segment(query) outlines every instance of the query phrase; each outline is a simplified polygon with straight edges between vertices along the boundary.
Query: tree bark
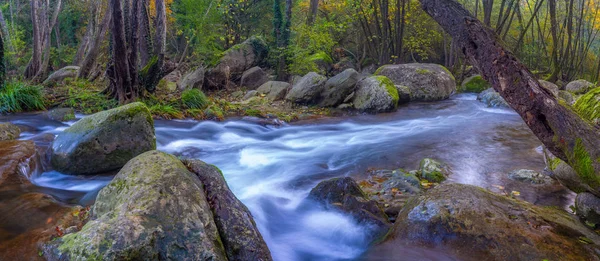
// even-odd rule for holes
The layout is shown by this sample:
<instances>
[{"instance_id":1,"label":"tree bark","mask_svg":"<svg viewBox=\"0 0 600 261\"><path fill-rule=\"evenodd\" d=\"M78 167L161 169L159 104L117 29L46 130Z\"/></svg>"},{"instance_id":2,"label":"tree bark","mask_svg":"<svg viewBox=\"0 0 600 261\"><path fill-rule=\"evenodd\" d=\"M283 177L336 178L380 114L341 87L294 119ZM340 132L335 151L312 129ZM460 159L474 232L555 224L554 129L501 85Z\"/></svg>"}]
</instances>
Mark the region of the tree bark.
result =
<instances>
[{"instance_id":1,"label":"tree bark","mask_svg":"<svg viewBox=\"0 0 600 261\"><path fill-rule=\"evenodd\" d=\"M80 69L77 77L90 79L90 74L96 62L96 60L100 52L102 43L106 37L108 29L109 29L112 15L111 11L107 10L102 20L100 25L97 26L98 29L94 36L92 41L88 45L87 52L83 60L79 65Z\"/></svg>"},{"instance_id":2,"label":"tree bark","mask_svg":"<svg viewBox=\"0 0 600 261\"><path fill-rule=\"evenodd\" d=\"M482 75L522 118L532 131L553 154L573 167L581 179L593 189L599 192L600 186L600 135L597 129L581 118L571 109L562 104L547 90L543 88L527 68L497 40L497 35L475 18L455 0L420 0L424 10L442 26L455 40L462 51L472 64L478 68Z\"/></svg>"},{"instance_id":3,"label":"tree bark","mask_svg":"<svg viewBox=\"0 0 600 261\"><path fill-rule=\"evenodd\" d=\"M491 16L493 8L493 0L483 0L484 18L484 24L489 27L491 26Z\"/></svg>"},{"instance_id":4,"label":"tree bark","mask_svg":"<svg viewBox=\"0 0 600 261\"><path fill-rule=\"evenodd\" d=\"M307 24L308 26L312 26L313 25L317 15L319 0L310 0L309 9L309 14L307 20Z\"/></svg>"},{"instance_id":5,"label":"tree bark","mask_svg":"<svg viewBox=\"0 0 600 261\"><path fill-rule=\"evenodd\" d=\"M24 73L24 77L27 79L31 79L36 76L41 66L42 40L38 14L40 6L39 0L31 0L31 14L32 24L33 44L32 57L27 66Z\"/></svg>"},{"instance_id":6,"label":"tree bark","mask_svg":"<svg viewBox=\"0 0 600 261\"><path fill-rule=\"evenodd\" d=\"M552 71L551 75L548 80L554 83L558 78L559 73L560 75L560 66L558 57L559 49L558 44L559 40L557 31L558 25L556 17L556 0L548 0L548 4L550 20L550 28L552 39L553 44L551 56L552 56Z\"/></svg>"},{"instance_id":7,"label":"tree bark","mask_svg":"<svg viewBox=\"0 0 600 261\"><path fill-rule=\"evenodd\" d=\"M112 66L111 84L113 87L113 92L115 93L119 103L124 104L128 102L133 98L130 90L126 91L126 89L131 89L131 80L128 60L124 18L123 9L121 5L121 0L110 0L110 9L112 13L112 51L113 49L112 58L113 63Z\"/></svg>"}]
</instances>

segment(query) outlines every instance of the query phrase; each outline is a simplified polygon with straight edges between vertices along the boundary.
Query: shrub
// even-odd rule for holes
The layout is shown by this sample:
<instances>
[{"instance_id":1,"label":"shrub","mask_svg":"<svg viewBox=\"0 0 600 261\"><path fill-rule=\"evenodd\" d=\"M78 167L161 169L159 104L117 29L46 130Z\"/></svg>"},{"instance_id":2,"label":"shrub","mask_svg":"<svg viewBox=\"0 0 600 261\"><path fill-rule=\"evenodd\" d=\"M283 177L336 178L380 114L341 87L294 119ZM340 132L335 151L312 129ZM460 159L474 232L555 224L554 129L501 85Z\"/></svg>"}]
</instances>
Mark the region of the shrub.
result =
<instances>
[{"instance_id":1,"label":"shrub","mask_svg":"<svg viewBox=\"0 0 600 261\"><path fill-rule=\"evenodd\" d=\"M11 82L7 82L5 87L0 90L0 113L20 112L24 111L43 110L45 109L43 90L41 86L32 86L22 82L13 81Z\"/></svg>"},{"instance_id":2,"label":"shrub","mask_svg":"<svg viewBox=\"0 0 600 261\"><path fill-rule=\"evenodd\" d=\"M202 109L206 108L209 104L209 100L208 99L203 92L197 89L191 89L183 92L181 96L182 101L185 106L191 109Z\"/></svg>"}]
</instances>

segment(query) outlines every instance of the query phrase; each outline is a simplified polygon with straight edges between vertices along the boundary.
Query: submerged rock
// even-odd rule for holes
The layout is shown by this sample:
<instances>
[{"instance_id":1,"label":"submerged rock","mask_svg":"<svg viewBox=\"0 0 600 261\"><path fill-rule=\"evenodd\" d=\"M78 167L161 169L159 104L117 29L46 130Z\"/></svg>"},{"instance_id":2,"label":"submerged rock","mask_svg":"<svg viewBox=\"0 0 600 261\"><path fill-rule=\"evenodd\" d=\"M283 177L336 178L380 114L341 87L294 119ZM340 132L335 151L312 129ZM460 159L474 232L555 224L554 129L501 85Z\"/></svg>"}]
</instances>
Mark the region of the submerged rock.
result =
<instances>
[{"instance_id":1,"label":"submerged rock","mask_svg":"<svg viewBox=\"0 0 600 261\"><path fill-rule=\"evenodd\" d=\"M380 244L368 250L365 260L372 256L376 256L380 250L394 248L405 249L414 246L427 246L446 249L459 260L598 260L597 251L600 237L584 226L575 218L562 210L535 206L526 202L495 194L475 186L458 184L444 184L430 190L425 194L411 201L402 209L392 230Z\"/></svg>"},{"instance_id":2,"label":"submerged rock","mask_svg":"<svg viewBox=\"0 0 600 261\"><path fill-rule=\"evenodd\" d=\"M388 220L388 217L375 201L369 200L356 182L351 178L345 177L343 178L334 178L320 182L316 187L312 189L307 198L308 199L321 204L327 209L333 209L350 214L359 222L376 226L373 236L374 238L378 238L386 234L391 225Z\"/></svg>"},{"instance_id":3,"label":"submerged rock","mask_svg":"<svg viewBox=\"0 0 600 261\"><path fill-rule=\"evenodd\" d=\"M491 85L480 75L475 75L465 79L462 83L461 87L461 91L463 92L474 93L479 93L491 87Z\"/></svg>"},{"instance_id":4,"label":"submerged rock","mask_svg":"<svg viewBox=\"0 0 600 261\"><path fill-rule=\"evenodd\" d=\"M56 108L47 112L46 115L52 120L63 122L69 121L75 119L75 112L73 108Z\"/></svg>"},{"instance_id":5,"label":"submerged rock","mask_svg":"<svg viewBox=\"0 0 600 261\"><path fill-rule=\"evenodd\" d=\"M596 228L600 225L600 199L594 195L590 193L585 192L577 195L575 202L576 214L584 220L587 224Z\"/></svg>"},{"instance_id":6,"label":"submerged rock","mask_svg":"<svg viewBox=\"0 0 600 261\"><path fill-rule=\"evenodd\" d=\"M68 174L95 174L115 170L121 167L131 159L142 153L156 148L153 120L147 107L142 103L138 102L90 115L80 120L58 135L52 145L52 165L57 171Z\"/></svg>"},{"instance_id":7,"label":"submerged rock","mask_svg":"<svg viewBox=\"0 0 600 261\"><path fill-rule=\"evenodd\" d=\"M429 181L438 183L444 181L450 173L449 168L446 164L441 163L435 160L428 158L426 158L420 161L418 172L421 178Z\"/></svg>"},{"instance_id":8,"label":"submerged rock","mask_svg":"<svg viewBox=\"0 0 600 261\"><path fill-rule=\"evenodd\" d=\"M314 72L310 72L303 77L296 83L293 86L287 95L286 100L296 103L303 104L315 104L323 91L325 82L326 82L327 78Z\"/></svg>"},{"instance_id":9,"label":"submerged rock","mask_svg":"<svg viewBox=\"0 0 600 261\"><path fill-rule=\"evenodd\" d=\"M13 124L9 122L5 123L0 123L0 141L13 140L14 140L18 139L21 133L21 132L20 128Z\"/></svg>"},{"instance_id":10,"label":"submerged rock","mask_svg":"<svg viewBox=\"0 0 600 261\"><path fill-rule=\"evenodd\" d=\"M489 107L499 107L510 108L509 104L507 103L501 95L492 88L490 88L482 92L477 96L477 100L481 101Z\"/></svg>"},{"instance_id":11,"label":"submerged rock","mask_svg":"<svg viewBox=\"0 0 600 261\"><path fill-rule=\"evenodd\" d=\"M392 81L394 85L406 86L410 88L411 96L411 101L437 101L447 99L450 95L456 91L456 84L454 76L444 67L437 64L414 63L410 64L386 65L379 68L374 74L388 77Z\"/></svg>"},{"instance_id":12,"label":"submerged rock","mask_svg":"<svg viewBox=\"0 0 600 261\"><path fill-rule=\"evenodd\" d=\"M325 83L324 90L321 95L319 106L324 107L335 107L343 103L346 97L352 93L355 89L357 83L359 79L359 74L356 70L352 69L347 69L342 72L331 78Z\"/></svg>"},{"instance_id":13,"label":"submerged rock","mask_svg":"<svg viewBox=\"0 0 600 261\"><path fill-rule=\"evenodd\" d=\"M395 110L398 105L399 96L396 88L390 80L384 76L371 76L359 81L357 85L353 100L354 108L361 111L376 113L381 112L387 112Z\"/></svg>"},{"instance_id":14,"label":"submerged rock","mask_svg":"<svg viewBox=\"0 0 600 261\"><path fill-rule=\"evenodd\" d=\"M533 170L521 169L519 170L515 170L510 172L509 174L509 178L518 181L525 182L533 184L548 184L552 182L552 178L550 178L550 177L535 171Z\"/></svg>"},{"instance_id":15,"label":"submerged rock","mask_svg":"<svg viewBox=\"0 0 600 261\"><path fill-rule=\"evenodd\" d=\"M594 84L589 82L585 80L578 80L570 82L566 85L565 90L574 94L584 94L586 93L594 87Z\"/></svg>"}]
</instances>

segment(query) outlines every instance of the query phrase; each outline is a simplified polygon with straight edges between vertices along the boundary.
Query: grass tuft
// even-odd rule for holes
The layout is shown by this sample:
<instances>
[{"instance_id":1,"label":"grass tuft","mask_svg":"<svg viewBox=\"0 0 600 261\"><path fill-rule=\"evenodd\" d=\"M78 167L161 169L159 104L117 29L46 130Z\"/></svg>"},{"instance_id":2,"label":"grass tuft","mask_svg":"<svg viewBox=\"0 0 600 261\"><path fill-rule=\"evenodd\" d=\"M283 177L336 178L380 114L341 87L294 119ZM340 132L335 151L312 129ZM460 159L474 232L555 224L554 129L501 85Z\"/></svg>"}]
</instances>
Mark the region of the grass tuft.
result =
<instances>
[{"instance_id":1,"label":"grass tuft","mask_svg":"<svg viewBox=\"0 0 600 261\"><path fill-rule=\"evenodd\" d=\"M22 82L13 81L6 83L5 87L0 89L0 113L10 113L28 111L43 110L45 109L45 105L43 93L43 87L30 85Z\"/></svg>"},{"instance_id":2,"label":"grass tuft","mask_svg":"<svg viewBox=\"0 0 600 261\"><path fill-rule=\"evenodd\" d=\"M192 109L203 109L209 106L209 101L205 94L201 91L197 89L191 89L183 92L181 96L181 99L183 103L187 108Z\"/></svg>"}]
</instances>

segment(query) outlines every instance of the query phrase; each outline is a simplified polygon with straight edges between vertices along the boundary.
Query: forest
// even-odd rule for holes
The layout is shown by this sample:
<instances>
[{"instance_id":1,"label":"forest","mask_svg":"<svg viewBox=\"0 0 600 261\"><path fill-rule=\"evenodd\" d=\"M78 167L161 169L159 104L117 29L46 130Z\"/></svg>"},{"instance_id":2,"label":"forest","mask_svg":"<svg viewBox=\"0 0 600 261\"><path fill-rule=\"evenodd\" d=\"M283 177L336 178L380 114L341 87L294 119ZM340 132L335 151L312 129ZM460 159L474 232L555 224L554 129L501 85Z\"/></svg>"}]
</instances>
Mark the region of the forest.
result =
<instances>
[{"instance_id":1,"label":"forest","mask_svg":"<svg viewBox=\"0 0 600 261\"><path fill-rule=\"evenodd\" d=\"M600 260L600 0L73 0L1 0L0 5L0 260L259 260L264 261L351 260Z\"/></svg>"}]
</instances>

